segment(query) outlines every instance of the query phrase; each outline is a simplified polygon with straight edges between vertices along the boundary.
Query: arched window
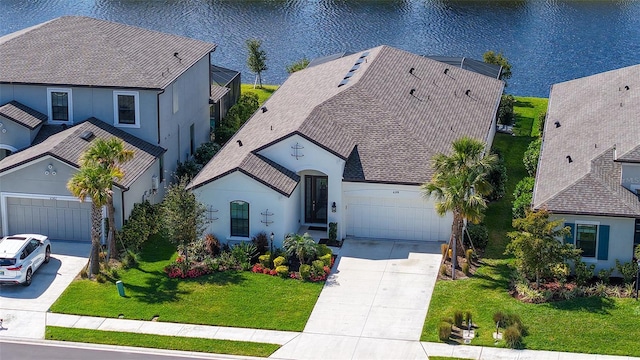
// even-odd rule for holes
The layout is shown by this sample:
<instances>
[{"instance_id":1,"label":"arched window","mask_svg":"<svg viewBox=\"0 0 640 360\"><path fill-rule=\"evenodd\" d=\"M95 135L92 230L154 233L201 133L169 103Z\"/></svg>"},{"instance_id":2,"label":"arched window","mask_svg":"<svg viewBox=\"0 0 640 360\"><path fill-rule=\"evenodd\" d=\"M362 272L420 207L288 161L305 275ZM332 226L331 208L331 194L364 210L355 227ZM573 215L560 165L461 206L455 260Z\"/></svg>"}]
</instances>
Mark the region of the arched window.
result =
<instances>
[{"instance_id":1,"label":"arched window","mask_svg":"<svg viewBox=\"0 0 640 360\"><path fill-rule=\"evenodd\" d=\"M230 204L231 235L231 236L242 237L249 237L249 203L242 201L232 201Z\"/></svg>"}]
</instances>

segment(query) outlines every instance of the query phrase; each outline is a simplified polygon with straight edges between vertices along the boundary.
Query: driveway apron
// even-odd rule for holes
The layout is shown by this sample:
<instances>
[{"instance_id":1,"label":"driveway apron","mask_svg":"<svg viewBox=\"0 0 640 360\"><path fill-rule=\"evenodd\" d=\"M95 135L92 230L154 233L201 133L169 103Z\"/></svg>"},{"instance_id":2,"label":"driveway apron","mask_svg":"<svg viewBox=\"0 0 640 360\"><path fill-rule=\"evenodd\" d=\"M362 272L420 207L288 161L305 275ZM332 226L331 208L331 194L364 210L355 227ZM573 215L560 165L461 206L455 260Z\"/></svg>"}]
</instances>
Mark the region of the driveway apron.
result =
<instances>
[{"instance_id":1,"label":"driveway apron","mask_svg":"<svg viewBox=\"0 0 640 360\"><path fill-rule=\"evenodd\" d=\"M336 264L323 289L302 334L272 355L277 358L325 358L342 359L365 358L394 358L426 358L424 351L418 343L436 279L441 258L440 243L409 241L347 239L342 248Z\"/></svg>"}]
</instances>

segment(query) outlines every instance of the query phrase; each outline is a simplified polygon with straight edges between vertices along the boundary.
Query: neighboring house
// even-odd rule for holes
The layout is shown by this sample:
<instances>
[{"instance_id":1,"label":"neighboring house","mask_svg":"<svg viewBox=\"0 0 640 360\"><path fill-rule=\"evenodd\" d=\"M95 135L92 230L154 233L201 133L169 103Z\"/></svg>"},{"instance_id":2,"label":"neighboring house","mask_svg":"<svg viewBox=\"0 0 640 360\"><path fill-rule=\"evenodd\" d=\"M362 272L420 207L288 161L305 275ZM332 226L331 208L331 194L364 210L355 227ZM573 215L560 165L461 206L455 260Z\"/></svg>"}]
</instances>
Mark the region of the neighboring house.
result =
<instances>
[{"instance_id":1,"label":"neighboring house","mask_svg":"<svg viewBox=\"0 0 640 360\"><path fill-rule=\"evenodd\" d=\"M127 147L135 151L134 160L124 165L125 179L115 184L116 226L120 227L135 203L148 199L154 203L162 199L166 179L173 173L178 163L189 158L197 146L209 139L210 55L216 49L214 44L111 22L84 17L66 16L0 37L0 158L0 214L2 235L20 232L43 233L55 239L90 240L89 231L88 205L79 203L66 188L66 182L78 168L78 157L94 137L118 137L125 141ZM85 136L89 142L78 139Z\"/></svg>"},{"instance_id":2,"label":"neighboring house","mask_svg":"<svg viewBox=\"0 0 640 360\"><path fill-rule=\"evenodd\" d=\"M637 76L640 66L637 65L553 85L551 91L534 191L533 204L534 209L546 208L554 214L554 218L564 219L566 225L571 228L571 236L564 240L583 250L582 258L585 262L596 264L596 270L614 267L616 259L626 263L632 259L634 244L640 244L640 128L637 120L640 109L640 83Z\"/></svg>"},{"instance_id":3,"label":"neighboring house","mask_svg":"<svg viewBox=\"0 0 640 360\"><path fill-rule=\"evenodd\" d=\"M451 216L439 217L434 210L434 203L423 198L419 186L432 177L431 157L438 152L450 153L452 141L463 136L469 136L486 142L488 150L495 133L495 117L504 85L501 81L386 46L376 48L324 62L294 73L203 169L190 183L199 200L209 208L212 221L209 230L223 241L244 241L262 231L273 235L277 246L287 234L306 230L308 226L325 229L329 222L338 222L338 236L443 241L450 237Z\"/></svg>"},{"instance_id":4,"label":"neighboring house","mask_svg":"<svg viewBox=\"0 0 640 360\"><path fill-rule=\"evenodd\" d=\"M213 129L219 125L221 120L232 106L236 104L240 96L241 88L241 76L240 72L213 65L210 66L211 87L210 102L210 126Z\"/></svg>"}]
</instances>

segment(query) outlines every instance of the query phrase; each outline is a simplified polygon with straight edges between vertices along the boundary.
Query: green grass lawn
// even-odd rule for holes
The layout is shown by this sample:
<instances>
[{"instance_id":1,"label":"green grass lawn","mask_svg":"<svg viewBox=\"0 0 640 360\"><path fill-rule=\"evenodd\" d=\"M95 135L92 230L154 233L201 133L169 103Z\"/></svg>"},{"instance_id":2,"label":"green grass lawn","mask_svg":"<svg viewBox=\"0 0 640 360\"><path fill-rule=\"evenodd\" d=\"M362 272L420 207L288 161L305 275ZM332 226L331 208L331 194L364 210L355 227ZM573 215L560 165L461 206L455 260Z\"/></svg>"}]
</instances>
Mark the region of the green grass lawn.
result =
<instances>
[{"instance_id":1,"label":"green grass lawn","mask_svg":"<svg viewBox=\"0 0 640 360\"><path fill-rule=\"evenodd\" d=\"M254 84L241 84L241 93L247 93L251 92L257 94L259 99L259 104L262 105L279 87L279 85L263 85L263 88L256 87L254 90Z\"/></svg>"},{"instance_id":2,"label":"green grass lawn","mask_svg":"<svg viewBox=\"0 0 640 360\"><path fill-rule=\"evenodd\" d=\"M517 97L517 119L525 122L517 127L519 136L514 137L503 134L496 134L493 146L500 149L505 158L509 178L505 198L489 205L484 222L489 229L490 240L485 253L483 264L471 279L452 281L437 281L421 337L422 341L438 341L437 326L443 317L452 317L455 310L472 311L474 321L479 327L474 345L495 346L492 336L495 326L492 317L496 311L511 312L520 315L530 334L524 338L524 346L530 349L640 356L640 347L636 345L640 334L637 325L640 314L640 302L630 299L584 298L545 304L531 304L520 302L509 295L508 290L511 271L510 260L503 253L508 240L505 234L511 230L511 210L512 194L516 183L527 174L521 159L528 144L535 138L529 136L535 127L532 119L537 119L537 111L545 111L546 99L524 98Z\"/></svg>"},{"instance_id":3,"label":"green grass lawn","mask_svg":"<svg viewBox=\"0 0 640 360\"><path fill-rule=\"evenodd\" d=\"M538 115L547 111L548 99L544 98L526 97L515 97L516 101L514 105L514 109L516 125L514 132L519 136L532 136L536 137L540 135L538 129Z\"/></svg>"},{"instance_id":4,"label":"green grass lawn","mask_svg":"<svg viewBox=\"0 0 640 360\"><path fill-rule=\"evenodd\" d=\"M180 337L130 333L126 332L103 331L74 328L66 328L46 326L45 339L52 340L81 342L114 345L189 351L239 355L259 357L268 357L278 349L279 345L271 344L224 340Z\"/></svg>"},{"instance_id":5,"label":"green grass lawn","mask_svg":"<svg viewBox=\"0 0 640 360\"><path fill-rule=\"evenodd\" d=\"M78 280L73 282L51 308L52 312L114 318L122 314L128 319L150 320L155 316L159 316L159 321L226 326L296 331L302 331L324 284L298 281L248 272L226 272L209 275L194 279L169 279L162 269L176 256L174 248L164 240L156 239L141 254L139 267L119 272L125 287L126 297L120 297L114 284L110 282L103 283L87 280Z\"/></svg>"}]
</instances>

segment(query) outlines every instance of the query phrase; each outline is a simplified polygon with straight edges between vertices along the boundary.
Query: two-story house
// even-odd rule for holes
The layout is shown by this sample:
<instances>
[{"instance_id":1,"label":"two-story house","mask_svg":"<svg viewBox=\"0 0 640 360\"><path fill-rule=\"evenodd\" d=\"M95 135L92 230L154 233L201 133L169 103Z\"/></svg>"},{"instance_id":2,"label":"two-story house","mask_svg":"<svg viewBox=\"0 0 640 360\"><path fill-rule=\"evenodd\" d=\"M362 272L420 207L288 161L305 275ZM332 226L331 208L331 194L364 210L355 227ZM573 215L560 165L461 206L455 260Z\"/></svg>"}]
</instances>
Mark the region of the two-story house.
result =
<instances>
[{"instance_id":1,"label":"two-story house","mask_svg":"<svg viewBox=\"0 0 640 360\"><path fill-rule=\"evenodd\" d=\"M634 246L640 244L640 127L637 122L640 109L640 84L638 76L640 65L637 65L552 85L533 197L533 209L545 208L552 212L555 219L562 219L571 230L571 235L564 240L582 250L582 260L596 265L596 271L614 267L616 259L626 263L632 259Z\"/></svg>"},{"instance_id":2,"label":"two-story house","mask_svg":"<svg viewBox=\"0 0 640 360\"><path fill-rule=\"evenodd\" d=\"M54 239L89 240L89 204L78 202L65 187L68 180L79 167L78 158L94 138L115 136L122 139L127 147L135 151L134 159L124 166L125 178L114 186L117 226L121 226L135 203L148 199L153 202L161 200L166 182L180 162L189 158L198 145L209 139L210 90L210 56L217 46L210 43L88 17L65 16L0 37L0 232L4 235L21 232L43 233Z\"/></svg>"},{"instance_id":3,"label":"two-story house","mask_svg":"<svg viewBox=\"0 0 640 360\"><path fill-rule=\"evenodd\" d=\"M495 132L495 117L504 85L501 80L387 46L381 46L350 55L327 58L291 75L193 180L190 186L200 201L208 206L214 215L209 230L222 241L245 241L262 231L273 235L278 247L286 234L316 229L326 230L330 222L338 222L338 238L354 237L444 241L450 238L452 216L440 217L434 209L434 200L425 200L419 186L433 177L431 158L437 153L450 153L453 141L464 136L473 137L491 146Z\"/></svg>"}]
</instances>

